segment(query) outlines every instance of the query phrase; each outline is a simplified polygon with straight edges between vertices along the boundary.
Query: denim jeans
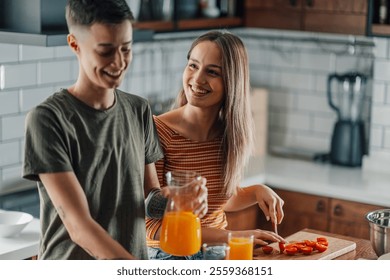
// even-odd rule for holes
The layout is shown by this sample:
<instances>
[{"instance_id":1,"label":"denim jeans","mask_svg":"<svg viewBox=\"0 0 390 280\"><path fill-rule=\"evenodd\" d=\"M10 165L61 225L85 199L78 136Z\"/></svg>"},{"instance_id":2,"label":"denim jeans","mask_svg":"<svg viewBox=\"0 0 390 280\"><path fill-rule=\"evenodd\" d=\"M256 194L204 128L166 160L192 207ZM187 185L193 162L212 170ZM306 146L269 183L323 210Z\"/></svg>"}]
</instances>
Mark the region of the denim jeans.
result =
<instances>
[{"instance_id":1,"label":"denim jeans","mask_svg":"<svg viewBox=\"0 0 390 280\"><path fill-rule=\"evenodd\" d=\"M201 260L203 259L203 255L201 251L200 251L193 255L189 256L174 256L166 253L159 248L148 247L148 251L149 259L152 260Z\"/></svg>"}]
</instances>

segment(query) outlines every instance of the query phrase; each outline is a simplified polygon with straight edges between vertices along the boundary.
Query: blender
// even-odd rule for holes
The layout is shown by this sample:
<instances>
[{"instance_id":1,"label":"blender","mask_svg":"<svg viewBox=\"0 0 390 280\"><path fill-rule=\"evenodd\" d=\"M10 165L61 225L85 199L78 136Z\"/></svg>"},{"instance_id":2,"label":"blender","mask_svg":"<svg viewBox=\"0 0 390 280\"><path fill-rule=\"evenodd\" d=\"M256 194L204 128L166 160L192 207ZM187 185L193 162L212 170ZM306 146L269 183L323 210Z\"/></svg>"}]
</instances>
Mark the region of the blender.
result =
<instances>
[{"instance_id":1,"label":"blender","mask_svg":"<svg viewBox=\"0 0 390 280\"><path fill-rule=\"evenodd\" d=\"M364 123L361 116L365 94L367 76L357 72L350 72L342 74L331 74L328 78L328 88L327 92L329 105L337 114L337 120L334 126L331 143L329 158L332 164L354 167L361 166L362 162L362 158L365 153L365 140ZM331 89L336 89L335 91Z\"/></svg>"}]
</instances>

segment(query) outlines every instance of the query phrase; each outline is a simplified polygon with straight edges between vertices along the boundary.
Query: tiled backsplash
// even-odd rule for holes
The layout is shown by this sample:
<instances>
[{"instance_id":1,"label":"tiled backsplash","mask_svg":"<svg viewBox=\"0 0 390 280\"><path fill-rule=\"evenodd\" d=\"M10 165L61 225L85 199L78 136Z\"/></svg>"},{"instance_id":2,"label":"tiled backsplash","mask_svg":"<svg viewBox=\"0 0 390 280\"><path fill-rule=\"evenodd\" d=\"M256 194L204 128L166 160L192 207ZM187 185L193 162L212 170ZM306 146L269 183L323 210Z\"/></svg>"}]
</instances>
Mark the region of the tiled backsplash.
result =
<instances>
[{"instance_id":1,"label":"tiled backsplash","mask_svg":"<svg viewBox=\"0 0 390 280\"><path fill-rule=\"evenodd\" d=\"M390 156L390 40L385 38L361 38L375 43L375 48L348 44L331 43L333 39L351 40L350 36L339 36L314 34L298 32L282 32L265 30L241 29L236 31L242 37L248 48L251 70L251 82L254 87L266 87L269 91L269 144L308 149L315 151L328 151L331 133L336 116L328 105L326 97L326 77L331 72L360 71L366 73L372 78L367 91L367 102L372 103L369 138L369 154ZM23 150L24 119L28 111L59 88L68 86L73 83L77 76L78 66L76 58L67 46L47 48L21 45L0 44L0 188L20 180ZM157 102L174 98L180 88L182 71L186 61L186 54L192 40L175 39L169 40L165 39L155 43L135 43L133 61L121 88Z\"/></svg>"}]
</instances>

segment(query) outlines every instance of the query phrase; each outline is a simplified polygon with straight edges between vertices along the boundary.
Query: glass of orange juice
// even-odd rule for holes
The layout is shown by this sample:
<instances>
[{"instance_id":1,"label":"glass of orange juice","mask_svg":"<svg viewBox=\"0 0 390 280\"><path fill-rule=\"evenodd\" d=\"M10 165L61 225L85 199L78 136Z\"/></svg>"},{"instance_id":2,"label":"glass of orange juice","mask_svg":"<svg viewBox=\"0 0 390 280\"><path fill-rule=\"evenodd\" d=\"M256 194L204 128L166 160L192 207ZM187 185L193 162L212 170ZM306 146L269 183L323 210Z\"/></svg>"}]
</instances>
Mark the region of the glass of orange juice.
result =
<instances>
[{"instance_id":1,"label":"glass of orange juice","mask_svg":"<svg viewBox=\"0 0 390 280\"><path fill-rule=\"evenodd\" d=\"M253 260L253 256L254 236L251 234L243 232L229 232L228 238L228 242L230 249L229 260Z\"/></svg>"},{"instance_id":2,"label":"glass of orange juice","mask_svg":"<svg viewBox=\"0 0 390 280\"><path fill-rule=\"evenodd\" d=\"M201 247L201 230L200 219L193 212L194 189L197 184L199 184L201 177L195 172L174 170L176 171L171 171L166 174L167 186L170 190L167 204L163 218L160 236L160 246L163 251L174 256L188 256L197 253Z\"/></svg>"}]
</instances>

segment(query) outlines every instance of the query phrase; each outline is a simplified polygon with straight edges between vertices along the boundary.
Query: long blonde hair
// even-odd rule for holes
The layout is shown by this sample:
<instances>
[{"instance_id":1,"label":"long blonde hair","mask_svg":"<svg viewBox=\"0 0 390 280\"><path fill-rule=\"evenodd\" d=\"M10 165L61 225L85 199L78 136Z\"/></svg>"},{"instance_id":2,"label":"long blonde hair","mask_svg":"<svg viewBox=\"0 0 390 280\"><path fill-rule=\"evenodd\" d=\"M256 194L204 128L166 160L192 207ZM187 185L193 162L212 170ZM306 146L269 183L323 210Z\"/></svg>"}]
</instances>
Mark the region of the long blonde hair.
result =
<instances>
[{"instance_id":1,"label":"long blonde hair","mask_svg":"<svg viewBox=\"0 0 390 280\"><path fill-rule=\"evenodd\" d=\"M222 71L225 94L225 99L219 113L219 118L224 128L222 138L221 149L223 162L224 186L226 192L230 195L235 194L240 183L244 167L247 163L251 154L253 145L253 123L250 105L250 87L248 58L245 46L239 37L227 31L222 31L212 30L200 36L193 42L187 55L187 59L189 59L192 51L195 46L204 41L210 41L216 43L220 49L222 56ZM181 89L176 99L175 106L177 108L186 104L187 100L184 93L184 89Z\"/></svg>"}]
</instances>

